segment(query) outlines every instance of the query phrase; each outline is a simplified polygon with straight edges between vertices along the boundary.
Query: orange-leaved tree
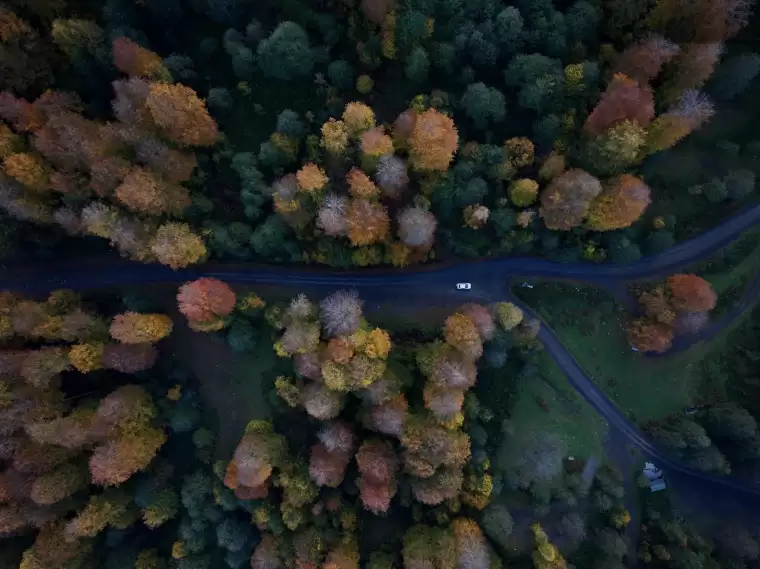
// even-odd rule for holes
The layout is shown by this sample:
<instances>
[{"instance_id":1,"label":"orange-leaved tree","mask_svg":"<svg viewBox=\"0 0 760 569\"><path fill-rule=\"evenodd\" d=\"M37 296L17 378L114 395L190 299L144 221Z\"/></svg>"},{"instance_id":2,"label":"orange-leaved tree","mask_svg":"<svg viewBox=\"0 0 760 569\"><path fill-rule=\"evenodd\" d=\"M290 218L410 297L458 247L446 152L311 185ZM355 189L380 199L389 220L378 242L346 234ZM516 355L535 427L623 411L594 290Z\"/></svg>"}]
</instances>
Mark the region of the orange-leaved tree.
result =
<instances>
[{"instance_id":1,"label":"orange-leaved tree","mask_svg":"<svg viewBox=\"0 0 760 569\"><path fill-rule=\"evenodd\" d=\"M586 223L589 228L598 231L608 231L628 227L640 217L651 202L649 187L640 179L628 174L624 174L604 183L602 192L591 202Z\"/></svg>"},{"instance_id":2,"label":"orange-leaved tree","mask_svg":"<svg viewBox=\"0 0 760 569\"><path fill-rule=\"evenodd\" d=\"M210 116L203 101L199 98L194 90L181 84L151 83L146 102L147 107L155 124L168 139L181 146L210 146L215 143L218 133L216 125Z\"/></svg>"},{"instance_id":3,"label":"orange-leaved tree","mask_svg":"<svg viewBox=\"0 0 760 569\"><path fill-rule=\"evenodd\" d=\"M677 274L668 277L667 284L671 294L671 303L676 310L695 312L701 312L712 310L715 306L717 302L717 295L708 281L694 274Z\"/></svg>"},{"instance_id":4,"label":"orange-leaved tree","mask_svg":"<svg viewBox=\"0 0 760 569\"><path fill-rule=\"evenodd\" d=\"M410 154L410 162L413 168L422 171L447 171L457 150L458 140L458 133L453 120L435 109L431 108L416 116L413 127L409 136Z\"/></svg>"},{"instance_id":5,"label":"orange-leaved tree","mask_svg":"<svg viewBox=\"0 0 760 569\"><path fill-rule=\"evenodd\" d=\"M224 325L223 318L229 315L235 307L236 301L236 295L226 283L213 278L204 277L185 284L180 287L177 297L180 312L188 319L191 327L199 327L205 329L212 327L220 328Z\"/></svg>"},{"instance_id":6,"label":"orange-leaved tree","mask_svg":"<svg viewBox=\"0 0 760 569\"><path fill-rule=\"evenodd\" d=\"M114 65L122 72L131 77L139 77L159 81L171 81L171 75L164 65L160 56L125 37L118 37L113 40L112 49L114 60Z\"/></svg>"},{"instance_id":7,"label":"orange-leaved tree","mask_svg":"<svg viewBox=\"0 0 760 569\"><path fill-rule=\"evenodd\" d=\"M616 74L610 83L584 124L584 132L591 136L598 136L616 124L628 120L636 121L640 126L646 128L654 116L654 104L653 93L647 85L643 86L631 78L621 74Z\"/></svg>"}]
</instances>

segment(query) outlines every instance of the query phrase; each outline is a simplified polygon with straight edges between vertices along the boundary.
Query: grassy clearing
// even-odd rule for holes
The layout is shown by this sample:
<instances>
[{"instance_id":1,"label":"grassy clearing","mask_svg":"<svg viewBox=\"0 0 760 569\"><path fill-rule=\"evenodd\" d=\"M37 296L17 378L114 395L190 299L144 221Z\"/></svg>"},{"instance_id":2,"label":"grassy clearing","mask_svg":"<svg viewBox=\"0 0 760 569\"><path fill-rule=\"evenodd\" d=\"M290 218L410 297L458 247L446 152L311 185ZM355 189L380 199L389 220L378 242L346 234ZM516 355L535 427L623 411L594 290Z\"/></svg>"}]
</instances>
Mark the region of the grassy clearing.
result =
<instances>
[{"instance_id":1,"label":"grassy clearing","mask_svg":"<svg viewBox=\"0 0 760 569\"><path fill-rule=\"evenodd\" d=\"M602 419L568 383L564 374L556 365L547 354L542 354L538 362L542 381L537 381L533 378L518 385L518 392L510 414L510 419L517 432L533 432L539 430L559 433L566 440L569 454L583 460L593 455L601 457L606 425Z\"/></svg>"},{"instance_id":2,"label":"grassy clearing","mask_svg":"<svg viewBox=\"0 0 760 569\"><path fill-rule=\"evenodd\" d=\"M216 414L218 421L218 443L216 449L218 457L228 458L242 435L248 422L252 420L269 418L269 409L267 401L268 389L277 373L278 360L269 341L263 340L256 345L253 352L239 353L232 351L223 339L209 334L191 331L177 314L175 329L168 341L169 348L176 357L191 369L199 380L203 397L208 409Z\"/></svg>"},{"instance_id":3,"label":"grassy clearing","mask_svg":"<svg viewBox=\"0 0 760 569\"><path fill-rule=\"evenodd\" d=\"M746 315L734 322L708 343L702 342L679 354L657 358L643 358L629 348L625 332L630 316L617 302L605 293L590 287L580 287L562 283L537 283L534 289L519 288L515 291L533 306L541 316L557 333L565 345L600 388L634 421L644 422L678 412L689 406L725 398L725 374L716 372L731 364L721 356L732 333L746 319ZM711 283L719 296L719 304L713 312L713 319L729 310L743 292L745 287L760 271L760 228L747 231L741 238L709 260L692 266L685 271L699 274Z\"/></svg>"},{"instance_id":4,"label":"grassy clearing","mask_svg":"<svg viewBox=\"0 0 760 569\"><path fill-rule=\"evenodd\" d=\"M536 359L534 371L531 364L521 373L518 366L506 366L500 370L486 370L480 373L476 391L479 398L494 411L499 422L506 420L509 430L519 436L506 438L509 444L514 444L515 449L505 448L499 454L521 453L526 440L531 437L552 433L559 435L565 442L569 454L583 460L591 456L601 457L606 426L603 420L568 384L564 375L547 354L541 353Z\"/></svg>"},{"instance_id":5,"label":"grassy clearing","mask_svg":"<svg viewBox=\"0 0 760 569\"><path fill-rule=\"evenodd\" d=\"M598 290L551 283L539 283L532 289L521 289L520 295L528 301L554 330L596 384L609 396L631 420L645 422L678 412L688 406L722 398L724 393L724 376L715 372L732 331L741 325L743 318L736 321L708 343L700 343L676 355L657 358L645 358L629 349L624 330L630 317L614 300Z\"/></svg>"}]
</instances>

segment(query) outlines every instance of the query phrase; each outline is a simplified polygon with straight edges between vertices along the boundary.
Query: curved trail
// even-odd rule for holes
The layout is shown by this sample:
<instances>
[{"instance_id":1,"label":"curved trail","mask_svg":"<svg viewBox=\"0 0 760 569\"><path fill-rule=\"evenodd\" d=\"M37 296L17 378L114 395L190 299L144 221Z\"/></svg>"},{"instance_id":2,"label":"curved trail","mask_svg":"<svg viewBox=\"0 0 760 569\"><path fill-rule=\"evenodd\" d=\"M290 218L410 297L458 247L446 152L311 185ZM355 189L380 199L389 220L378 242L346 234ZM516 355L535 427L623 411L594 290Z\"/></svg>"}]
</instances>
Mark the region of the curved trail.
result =
<instances>
[{"instance_id":1,"label":"curved trail","mask_svg":"<svg viewBox=\"0 0 760 569\"><path fill-rule=\"evenodd\" d=\"M89 262L74 264L4 270L0 276L0 290L39 294L62 288L78 290L141 284L181 283L204 276L215 277L228 282L295 287L302 291L328 292L336 288L356 288L365 301L390 300L402 296L421 302L434 297L454 298L462 302L476 300L486 302L498 301L511 296L505 290L508 282L516 277L549 278L579 281L619 293L629 281L646 278L653 279L667 276L693 263L707 259L734 240L744 231L760 221L760 203L724 221L721 225L658 254L628 265L592 265L585 263L558 263L542 259L513 257L463 262L450 265L427 265L407 270L372 269L345 271L302 268L294 269L264 265L208 265L174 271L164 266L140 264L125 261ZM634 446L667 470L678 472L708 483L759 496L760 489L727 477L716 477L682 466L668 458L639 430L591 380L549 327L543 323L538 337L576 391ZM748 287L742 302L725 317L709 328L709 335L718 332L751 303L760 291L760 278ZM471 282L472 290L457 291L456 282ZM515 299L509 299L534 317L533 311Z\"/></svg>"}]
</instances>

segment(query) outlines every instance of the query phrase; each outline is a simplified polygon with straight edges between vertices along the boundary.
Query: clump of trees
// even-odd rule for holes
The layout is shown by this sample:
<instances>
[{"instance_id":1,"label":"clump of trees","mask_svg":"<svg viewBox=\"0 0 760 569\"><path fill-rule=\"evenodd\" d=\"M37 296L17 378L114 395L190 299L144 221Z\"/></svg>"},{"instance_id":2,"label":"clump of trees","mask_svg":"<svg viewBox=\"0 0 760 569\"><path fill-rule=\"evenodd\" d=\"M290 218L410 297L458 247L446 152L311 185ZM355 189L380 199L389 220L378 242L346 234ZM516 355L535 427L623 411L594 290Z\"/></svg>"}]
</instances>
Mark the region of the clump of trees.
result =
<instances>
[{"instance_id":1,"label":"clump of trees","mask_svg":"<svg viewBox=\"0 0 760 569\"><path fill-rule=\"evenodd\" d=\"M358 536L369 515L393 515L395 507L413 508L416 523L405 530L401 559L409 566L438 558L445 543L449 554L464 568L473 557L483 569L498 559L475 519L492 528L510 514L487 508L494 492L494 480L485 447L488 436L480 424L491 415L469 391L476 383L478 361L495 340L514 334L523 344L536 336L535 326L522 326L522 312L507 302L488 307L476 304L464 305L445 320L441 339L396 347L387 331L370 325L363 315L363 303L354 291L340 290L314 304L302 294L286 305L276 303L263 309L265 323L274 329L273 349L293 371L276 377L273 388L280 405L273 421L257 420L250 422L229 463L216 467L232 503L250 510L262 535L250 558L253 565L277 558L282 563L306 559L316 562L339 559L353 567L358 563ZM181 310L199 330L218 331L217 324L204 329L203 323L234 320L245 305L222 282L200 279L182 286L178 298ZM393 552L377 551L371 556L376 563L395 563ZM303 437L290 432L285 423L304 425ZM303 549L302 540L320 546ZM328 528L339 528L339 536Z\"/></svg>"},{"instance_id":2,"label":"clump of trees","mask_svg":"<svg viewBox=\"0 0 760 569\"><path fill-rule=\"evenodd\" d=\"M146 370L156 362L155 342L168 335L172 325L165 315L126 312L111 319L71 291L60 290L40 302L3 293L0 297L0 366L2 370L0 416L0 494L0 528L6 540L22 535L35 537L23 554L22 567L75 567L96 562L101 552L95 548L95 538L103 532L125 530L137 523L153 531L163 525L177 513L177 497L169 480L171 474L160 474L161 453L170 432L179 432L178 406L192 399L192 394L182 395L180 386L162 394L160 384L147 387L124 375ZM149 495L135 495L137 481L149 481L156 491ZM100 389L85 391L90 377ZM143 556L157 556L146 548ZM186 429L198 423L184 421Z\"/></svg>"},{"instance_id":3,"label":"clump of trees","mask_svg":"<svg viewBox=\"0 0 760 569\"><path fill-rule=\"evenodd\" d=\"M749 10L743 5L682 10L638 3L629 9L617 1L598 6L588 1L469 7L459 0L447 7L370 1L318 11L298 0L264 13L248 2L198 0L185 7L175 0L161 6L153 0L130 8L77 9L79 2L27 3L0 12L3 99L0 103L0 158L3 174L0 205L9 218L63 229L69 235L105 238L126 257L180 268L209 257L321 263L342 267L390 264L400 267L445 255L473 257L538 252L560 260L625 260L636 256L635 232L599 236L633 226L653 199L647 183L636 177L644 159L674 146L709 120L715 111L702 89L722 100L737 96L758 73L755 54L737 54L719 65L725 43L746 24ZM713 183L703 193L716 203L750 192L745 169L727 194ZM152 37L168 19L180 29L199 29L197 43L181 35ZM667 245L659 231L650 250ZM603 44L597 30L604 29L610 41ZM64 84L73 91L44 91ZM167 52L159 55L150 40Z\"/></svg>"},{"instance_id":4,"label":"clump of trees","mask_svg":"<svg viewBox=\"0 0 760 569\"><path fill-rule=\"evenodd\" d=\"M756 420L747 410L735 403L721 403L707 406L687 418L676 418L672 417L650 424L647 429L652 437L686 464L695 469L716 474L729 474L733 467L750 464L759 457L758 453L760 434Z\"/></svg>"},{"instance_id":5,"label":"clump of trees","mask_svg":"<svg viewBox=\"0 0 760 569\"><path fill-rule=\"evenodd\" d=\"M434 244L437 220L430 210L429 201L420 194L420 185L431 185L441 172L448 170L458 146L458 135L452 119L433 108L421 111L406 110L394 124L392 131L377 124L374 111L362 102L349 102L338 120L330 118L320 127L320 136L308 135L302 120L293 111L287 110L280 114L276 131L260 148L258 165L239 170L243 179L258 180L256 192L261 195L271 195L273 208L278 217L269 219L266 223L290 225L299 241L316 240L306 255L309 261L366 266L385 262L400 266L425 260ZM274 170L276 177L268 190L264 184L261 166ZM259 217L259 208L249 211L249 216ZM295 172L285 173L291 166L299 169ZM238 155L235 159L242 163L244 156Z\"/></svg>"},{"instance_id":6,"label":"clump of trees","mask_svg":"<svg viewBox=\"0 0 760 569\"><path fill-rule=\"evenodd\" d=\"M642 518L642 531L638 548L638 558L644 567L675 567L686 562L695 566L727 566L744 565L757 557L758 543L755 535L745 527L728 520L726 524L710 532L709 537L695 528L675 507L671 501L659 502L646 498Z\"/></svg>"},{"instance_id":7,"label":"clump of trees","mask_svg":"<svg viewBox=\"0 0 760 569\"><path fill-rule=\"evenodd\" d=\"M190 180L196 167L196 158L190 148L214 145L218 131L203 102L191 88L171 82L171 77L159 56L125 37L116 37L112 49L115 66L128 77L113 81L115 97L112 103L115 122L104 122L84 118L82 100L74 93L47 91L30 103L6 91L0 94L0 117L6 142L3 146L0 206L12 217L45 225L57 225L70 235L90 235L107 239L123 255L142 262L157 261L173 268L179 268L204 260L208 254L204 242L182 218L191 201L189 190L183 184ZM106 49L101 36L93 36L94 49Z\"/></svg>"},{"instance_id":8,"label":"clump of trees","mask_svg":"<svg viewBox=\"0 0 760 569\"><path fill-rule=\"evenodd\" d=\"M709 322L709 313L717 304L717 295L708 281L694 274L677 274L669 276L666 283L640 294L638 300L642 314L632 321L628 329L628 339L635 349L642 352L665 352L670 348L675 334L696 334Z\"/></svg>"}]
</instances>

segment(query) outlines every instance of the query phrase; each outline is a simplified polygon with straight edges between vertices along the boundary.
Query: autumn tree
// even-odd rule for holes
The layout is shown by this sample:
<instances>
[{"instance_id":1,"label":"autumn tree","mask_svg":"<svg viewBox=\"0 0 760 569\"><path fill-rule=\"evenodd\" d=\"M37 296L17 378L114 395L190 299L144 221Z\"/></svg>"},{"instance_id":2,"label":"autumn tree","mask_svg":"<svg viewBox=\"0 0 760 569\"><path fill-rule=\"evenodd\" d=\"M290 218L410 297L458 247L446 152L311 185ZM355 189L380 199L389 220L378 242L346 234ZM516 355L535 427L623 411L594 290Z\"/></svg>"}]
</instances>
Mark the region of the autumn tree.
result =
<instances>
[{"instance_id":1,"label":"autumn tree","mask_svg":"<svg viewBox=\"0 0 760 569\"><path fill-rule=\"evenodd\" d=\"M713 73L723 52L723 45L719 43L709 43L705 44L687 44L669 64L669 73L661 88L663 100L668 104L675 104L686 91L701 89Z\"/></svg>"},{"instance_id":2,"label":"autumn tree","mask_svg":"<svg viewBox=\"0 0 760 569\"><path fill-rule=\"evenodd\" d=\"M110 327L110 333L112 337L120 342L127 344L131 344L150 343L155 342L165 337L171 332L172 326L171 319L167 316L160 314L143 314L132 312L116 315Z\"/></svg>"},{"instance_id":3,"label":"autumn tree","mask_svg":"<svg viewBox=\"0 0 760 569\"><path fill-rule=\"evenodd\" d=\"M330 154L337 156L341 155L347 150L349 139L348 128L344 121L337 121L334 119L329 119L321 128L322 137L321 144Z\"/></svg>"},{"instance_id":4,"label":"autumn tree","mask_svg":"<svg viewBox=\"0 0 760 569\"><path fill-rule=\"evenodd\" d=\"M410 163L416 169L422 171L444 171L448 169L458 145L458 133L452 119L431 108L417 116L409 138L410 150Z\"/></svg>"},{"instance_id":5,"label":"autumn tree","mask_svg":"<svg viewBox=\"0 0 760 569\"><path fill-rule=\"evenodd\" d=\"M150 243L150 248L158 261L174 269L181 268L199 262L207 256L207 249L202 239L192 231L188 224L181 223L166 223L158 228Z\"/></svg>"},{"instance_id":6,"label":"autumn tree","mask_svg":"<svg viewBox=\"0 0 760 569\"><path fill-rule=\"evenodd\" d=\"M114 59L114 65L122 72L131 77L140 77L151 80L171 82L171 75L164 65L160 56L125 37L118 37L113 40L112 50Z\"/></svg>"},{"instance_id":7,"label":"autumn tree","mask_svg":"<svg viewBox=\"0 0 760 569\"><path fill-rule=\"evenodd\" d=\"M433 214L423 209L414 207L405 209L400 212L397 217L398 227L398 235L402 242L410 247L424 247L431 246L435 239L435 232L437 224L437 220Z\"/></svg>"},{"instance_id":8,"label":"autumn tree","mask_svg":"<svg viewBox=\"0 0 760 569\"><path fill-rule=\"evenodd\" d=\"M240 495L249 495L258 494L260 498L266 495L268 487L268 482L274 467L280 465L287 447L284 438L274 433L271 424L264 422L253 422L236 448L232 460L227 467L225 478L225 485L234 490Z\"/></svg>"},{"instance_id":9,"label":"autumn tree","mask_svg":"<svg viewBox=\"0 0 760 569\"><path fill-rule=\"evenodd\" d=\"M357 246L367 245L382 241L387 238L390 227L390 221L385 207L378 203L374 203L364 199L352 199L349 203L346 218L348 229L348 236L352 245Z\"/></svg>"},{"instance_id":10,"label":"autumn tree","mask_svg":"<svg viewBox=\"0 0 760 569\"><path fill-rule=\"evenodd\" d=\"M456 313L446 319L444 327L444 335L446 342L459 350L473 360L479 358L482 354L482 343L479 331L473 319L464 314Z\"/></svg>"},{"instance_id":11,"label":"autumn tree","mask_svg":"<svg viewBox=\"0 0 760 569\"><path fill-rule=\"evenodd\" d=\"M204 277L181 286L177 295L180 312L187 318L191 326L200 325L204 328L213 323L221 320L232 312L236 303L236 295L227 284L216 279Z\"/></svg>"},{"instance_id":12,"label":"autumn tree","mask_svg":"<svg viewBox=\"0 0 760 569\"><path fill-rule=\"evenodd\" d=\"M554 179L541 193L540 198L541 205L539 212L549 229L557 229L566 231L581 224L583 220L587 215L591 203L602 191L602 186L599 180L582 170L576 169L570 169Z\"/></svg>"},{"instance_id":13,"label":"autumn tree","mask_svg":"<svg viewBox=\"0 0 760 569\"><path fill-rule=\"evenodd\" d=\"M538 523L534 523L531 527L534 538L534 549L532 555L533 564L536 569L562 569L566 566L566 562L557 548L549 540L548 536Z\"/></svg>"},{"instance_id":14,"label":"autumn tree","mask_svg":"<svg viewBox=\"0 0 760 569\"><path fill-rule=\"evenodd\" d=\"M369 130L375 126L375 115L371 108L360 102L351 102L346 105L342 117L342 119L346 126L348 133L351 138L358 139L364 132Z\"/></svg>"},{"instance_id":15,"label":"autumn tree","mask_svg":"<svg viewBox=\"0 0 760 569\"><path fill-rule=\"evenodd\" d=\"M361 499L365 508L375 513L384 512L388 510L391 500L396 492L395 476L397 467L397 460L392 447L388 442L377 439L371 439L364 442L357 452L356 459L360 474L359 485Z\"/></svg>"},{"instance_id":16,"label":"autumn tree","mask_svg":"<svg viewBox=\"0 0 760 569\"><path fill-rule=\"evenodd\" d=\"M94 537L109 526L118 529L125 529L134 523L137 513L131 506L130 496L122 490L114 489L100 494L91 495L86 507L65 526L64 533L70 540L79 538Z\"/></svg>"},{"instance_id":17,"label":"autumn tree","mask_svg":"<svg viewBox=\"0 0 760 569\"><path fill-rule=\"evenodd\" d=\"M670 325L650 321L646 319L637 319L632 322L627 331L629 342L638 352L656 352L661 353L667 351L671 346L673 335L673 329Z\"/></svg>"},{"instance_id":18,"label":"autumn tree","mask_svg":"<svg viewBox=\"0 0 760 569\"><path fill-rule=\"evenodd\" d=\"M680 47L660 35L651 35L627 47L616 59L614 65L615 73L627 76L637 81L640 85L644 86L657 77L665 64L678 54Z\"/></svg>"},{"instance_id":19,"label":"autumn tree","mask_svg":"<svg viewBox=\"0 0 760 569\"><path fill-rule=\"evenodd\" d=\"M204 103L191 88L179 84L157 83L151 83L145 103L156 125L168 139L181 146L210 146L214 144L218 134L216 124L210 116Z\"/></svg>"},{"instance_id":20,"label":"autumn tree","mask_svg":"<svg viewBox=\"0 0 760 569\"><path fill-rule=\"evenodd\" d=\"M691 312L702 312L712 310L715 306L717 302L717 296L710 283L698 276L693 274L679 274L668 277L667 284L671 294L671 302L675 310Z\"/></svg>"},{"instance_id":21,"label":"autumn tree","mask_svg":"<svg viewBox=\"0 0 760 569\"><path fill-rule=\"evenodd\" d=\"M51 179L52 169L39 155L28 153L17 153L7 156L3 161L3 169L5 173L13 178L26 187L37 192L45 192L51 188Z\"/></svg>"},{"instance_id":22,"label":"autumn tree","mask_svg":"<svg viewBox=\"0 0 760 569\"><path fill-rule=\"evenodd\" d=\"M529 179L519 179L510 184L508 191L511 202L518 207L526 207L532 204L536 199L538 195L538 191L539 187L536 181Z\"/></svg>"},{"instance_id":23,"label":"autumn tree","mask_svg":"<svg viewBox=\"0 0 760 569\"><path fill-rule=\"evenodd\" d=\"M652 90L646 85L642 86L629 77L618 73L613 78L594 109L588 117L584 125L584 133L590 136L597 136L616 124L628 120L635 121L642 127L646 128L651 122L654 115L654 102Z\"/></svg>"},{"instance_id":24,"label":"autumn tree","mask_svg":"<svg viewBox=\"0 0 760 569\"><path fill-rule=\"evenodd\" d=\"M115 198L129 209L135 212L151 215L160 215L165 213L176 216L181 216L186 207L190 206L190 198L186 188L179 185L168 183L148 170L136 166L125 176L122 182L115 190Z\"/></svg>"},{"instance_id":25,"label":"autumn tree","mask_svg":"<svg viewBox=\"0 0 760 569\"><path fill-rule=\"evenodd\" d=\"M642 157L670 148L697 129L710 119L714 113L714 108L710 100L704 95L694 90L686 90L669 110L655 119L647 133L647 138L642 150Z\"/></svg>"},{"instance_id":26,"label":"autumn tree","mask_svg":"<svg viewBox=\"0 0 760 569\"><path fill-rule=\"evenodd\" d=\"M589 228L598 231L608 231L628 227L640 217L651 201L649 187L641 180L633 176L626 174L605 183L602 191L590 204L588 216L586 223Z\"/></svg>"}]
</instances>

